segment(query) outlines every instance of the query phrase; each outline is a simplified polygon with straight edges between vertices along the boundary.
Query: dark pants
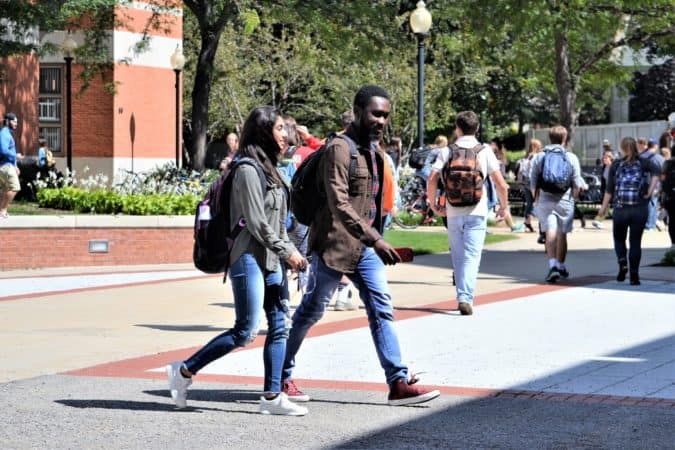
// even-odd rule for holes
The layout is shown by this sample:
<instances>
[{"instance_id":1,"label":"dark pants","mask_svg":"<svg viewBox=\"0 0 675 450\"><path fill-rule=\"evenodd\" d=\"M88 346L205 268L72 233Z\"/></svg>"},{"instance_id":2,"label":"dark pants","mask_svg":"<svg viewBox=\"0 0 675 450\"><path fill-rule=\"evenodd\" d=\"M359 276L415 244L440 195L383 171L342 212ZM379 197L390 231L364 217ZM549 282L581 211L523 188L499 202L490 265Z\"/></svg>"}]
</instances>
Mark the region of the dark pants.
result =
<instances>
[{"instance_id":1,"label":"dark pants","mask_svg":"<svg viewBox=\"0 0 675 450\"><path fill-rule=\"evenodd\" d=\"M671 242L671 245L675 245L675 200L671 200L673 201L668 202L663 205L666 210L668 217L668 230Z\"/></svg>"},{"instance_id":2,"label":"dark pants","mask_svg":"<svg viewBox=\"0 0 675 450\"><path fill-rule=\"evenodd\" d=\"M647 220L648 214L648 208L646 204L641 205L616 208L613 211L613 234L615 251L619 265L628 265L631 274L638 274L641 256L641 240ZM629 250L627 250L626 241L628 230L630 230L629 238Z\"/></svg>"},{"instance_id":3,"label":"dark pants","mask_svg":"<svg viewBox=\"0 0 675 450\"><path fill-rule=\"evenodd\" d=\"M523 197L525 202L523 215L526 221L526 222L530 223L529 222L528 218L533 215L533 204L534 200L533 198L532 191L527 187L523 187Z\"/></svg>"}]
</instances>

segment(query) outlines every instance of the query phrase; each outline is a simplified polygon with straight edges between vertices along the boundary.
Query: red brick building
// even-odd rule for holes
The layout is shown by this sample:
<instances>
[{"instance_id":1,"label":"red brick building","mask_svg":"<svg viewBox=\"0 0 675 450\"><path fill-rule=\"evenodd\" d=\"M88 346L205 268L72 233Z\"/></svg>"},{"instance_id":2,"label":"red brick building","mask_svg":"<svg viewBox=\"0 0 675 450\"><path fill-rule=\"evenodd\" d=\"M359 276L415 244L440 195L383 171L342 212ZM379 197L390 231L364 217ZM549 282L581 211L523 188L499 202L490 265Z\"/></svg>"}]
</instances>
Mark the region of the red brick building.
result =
<instances>
[{"instance_id":1,"label":"red brick building","mask_svg":"<svg viewBox=\"0 0 675 450\"><path fill-rule=\"evenodd\" d=\"M176 106L175 74L170 62L170 57L177 47L182 47L182 10L178 8L162 14L162 18L167 26L151 31L148 49L136 54L133 45L140 40L146 24L152 13L147 2L132 2L116 8L115 13L124 22L111 31L109 54L112 67L108 72L94 77L89 87L82 91L82 81L79 76L84 68L76 58L72 65L72 166L77 173L82 174L85 167L89 167L89 174L104 173L112 178L121 169L141 171L175 160L175 128ZM59 170L66 168L66 131L67 127L66 106L66 65L62 54L53 54L39 58L33 54L8 58L0 61L3 70L0 74L0 115L10 110L19 116L19 126L15 134L17 150L25 155L37 155L39 136L45 137L53 151ZM40 41L61 44L66 36L64 32L40 33ZM72 38L81 45L83 36L73 31ZM112 93L109 87L114 85L116 93Z\"/></svg>"}]
</instances>

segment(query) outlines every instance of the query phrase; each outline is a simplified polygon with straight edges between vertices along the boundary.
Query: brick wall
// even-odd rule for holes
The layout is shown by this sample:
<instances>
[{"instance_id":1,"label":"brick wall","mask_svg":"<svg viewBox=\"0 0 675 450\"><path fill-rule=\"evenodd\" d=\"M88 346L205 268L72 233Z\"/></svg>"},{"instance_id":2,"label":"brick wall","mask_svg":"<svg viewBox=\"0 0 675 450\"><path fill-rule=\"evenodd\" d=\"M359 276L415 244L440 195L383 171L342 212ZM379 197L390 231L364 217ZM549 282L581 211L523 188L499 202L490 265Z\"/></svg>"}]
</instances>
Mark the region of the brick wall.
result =
<instances>
[{"instance_id":1,"label":"brick wall","mask_svg":"<svg viewBox=\"0 0 675 450\"><path fill-rule=\"evenodd\" d=\"M192 263L193 229L189 228L39 228L3 229L0 235L0 270L8 270L34 268L152 264L181 263ZM89 253L89 240L103 240L109 240L109 253L95 254Z\"/></svg>"},{"instance_id":2,"label":"brick wall","mask_svg":"<svg viewBox=\"0 0 675 450\"><path fill-rule=\"evenodd\" d=\"M19 121L18 127L14 135L18 152L27 155L36 155L38 147L38 104L37 99L39 84L39 67L37 55L32 54L0 59L0 69L2 69L2 76L0 76L0 121L5 112L13 112L17 114Z\"/></svg>"},{"instance_id":3,"label":"brick wall","mask_svg":"<svg viewBox=\"0 0 675 450\"><path fill-rule=\"evenodd\" d=\"M98 74L90 80L90 85L82 92L83 83L79 76L83 69L79 64L72 64L72 120L73 158L84 157L112 157L114 152L113 131L113 111L114 95L106 89L105 85L112 82L112 70L108 70L104 75ZM65 126L63 130L65 146Z\"/></svg>"}]
</instances>

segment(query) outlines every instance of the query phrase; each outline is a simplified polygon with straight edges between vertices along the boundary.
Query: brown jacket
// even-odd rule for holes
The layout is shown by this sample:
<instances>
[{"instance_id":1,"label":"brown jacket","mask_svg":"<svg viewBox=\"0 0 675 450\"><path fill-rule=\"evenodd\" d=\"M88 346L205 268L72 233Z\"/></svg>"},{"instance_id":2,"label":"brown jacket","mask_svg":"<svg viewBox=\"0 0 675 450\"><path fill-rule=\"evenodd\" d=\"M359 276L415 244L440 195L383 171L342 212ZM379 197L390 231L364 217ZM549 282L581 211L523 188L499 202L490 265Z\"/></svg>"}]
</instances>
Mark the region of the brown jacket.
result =
<instances>
[{"instance_id":1,"label":"brown jacket","mask_svg":"<svg viewBox=\"0 0 675 450\"><path fill-rule=\"evenodd\" d=\"M350 155L349 144L343 139L334 139L327 147L319 166L321 177L326 194L326 203L317 214L310 228L309 243L309 252L316 251L328 267L344 273L354 273L364 245L372 247L377 240L382 238L381 233L382 215L381 211L382 191L383 158L381 150L377 151L376 161L380 178L380 189L376 202L378 206L378 213L373 226L369 225L368 217L372 195L372 170L370 152L367 148L357 144L358 152L353 178L350 183L349 176Z\"/></svg>"}]
</instances>

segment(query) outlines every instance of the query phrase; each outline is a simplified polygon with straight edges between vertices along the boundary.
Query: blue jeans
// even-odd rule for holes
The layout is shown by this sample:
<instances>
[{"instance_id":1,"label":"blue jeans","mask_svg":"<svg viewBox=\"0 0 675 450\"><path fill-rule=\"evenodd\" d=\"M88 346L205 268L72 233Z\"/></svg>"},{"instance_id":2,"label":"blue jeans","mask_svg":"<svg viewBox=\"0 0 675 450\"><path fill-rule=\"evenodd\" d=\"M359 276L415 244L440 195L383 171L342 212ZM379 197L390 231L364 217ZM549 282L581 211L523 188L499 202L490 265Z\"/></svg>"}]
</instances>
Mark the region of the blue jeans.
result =
<instances>
[{"instance_id":1,"label":"blue jeans","mask_svg":"<svg viewBox=\"0 0 675 450\"><path fill-rule=\"evenodd\" d=\"M454 272L457 298L458 302L473 303L475 287L487 228L486 217L473 215L448 217L448 233L451 249L451 256Z\"/></svg>"},{"instance_id":2,"label":"blue jeans","mask_svg":"<svg viewBox=\"0 0 675 450\"><path fill-rule=\"evenodd\" d=\"M267 315L268 327L263 352L265 372L263 389L267 392L281 392L281 373L286 347L287 334L285 329L284 310L280 296L283 279L281 266L274 272L264 274L252 254L244 253L230 268L229 273L234 296L236 318L234 327L214 338L185 362L186 367L192 374L196 373L209 363L225 355L237 347L242 347L252 342L258 335L263 309Z\"/></svg>"},{"instance_id":3,"label":"blue jeans","mask_svg":"<svg viewBox=\"0 0 675 450\"><path fill-rule=\"evenodd\" d=\"M648 205L637 205L617 208L612 211L613 221L613 235L615 251L619 265L628 265L631 273L638 274L641 257L641 241L648 215ZM626 238L630 228L629 242L630 250L627 250L626 243Z\"/></svg>"},{"instance_id":4,"label":"blue jeans","mask_svg":"<svg viewBox=\"0 0 675 450\"><path fill-rule=\"evenodd\" d=\"M656 228L658 203L658 197L652 196L648 203L648 215L646 223L645 229L652 230Z\"/></svg>"},{"instance_id":5,"label":"blue jeans","mask_svg":"<svg viewBox=\"0 0 675 450\"><path fill-rule=\"evenodd\" d=\"M398 338L394 328L393 308L386 277L384 264L371 247L364 247L355 272L347 275L358 289L367 314L372 337L381 366L384 370L387 382L391 385L400 378L408 378L408 369L402 362ZM309 329L321 319L329 302L341 279L343 274L326 266L319 255L314 253L312 257L312 265L307 290L293 316L293 322L288 341L282 376L284 380L291 379L292 371L295 366L295 357Z\"/></svg>"}]
</instances>

